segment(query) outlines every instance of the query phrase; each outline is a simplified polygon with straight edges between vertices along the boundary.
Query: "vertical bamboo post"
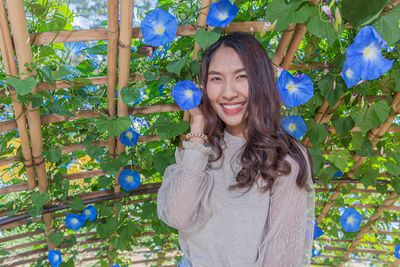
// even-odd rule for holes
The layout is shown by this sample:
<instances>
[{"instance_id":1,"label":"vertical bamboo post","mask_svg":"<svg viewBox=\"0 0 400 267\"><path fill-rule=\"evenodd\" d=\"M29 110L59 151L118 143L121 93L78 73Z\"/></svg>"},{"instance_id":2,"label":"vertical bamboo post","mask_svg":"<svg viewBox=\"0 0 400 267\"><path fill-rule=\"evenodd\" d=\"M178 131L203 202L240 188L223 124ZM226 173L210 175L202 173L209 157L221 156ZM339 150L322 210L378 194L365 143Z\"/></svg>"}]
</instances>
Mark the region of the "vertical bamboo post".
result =
<instances>
[{"instance_id":1,"label":"vertical bamboo post","mask_svg":"<svg viewBox=\"0 0 400 267\"><path fill-rule=\"evenodd\" d=\"M121 93L121 89L128 86L130 71L131 46L132 40L132 34L133 12L134 0L121 0L120 23L119 50L119 62L118 85L118 101L117 103L118 117L123 117L128 115L128 105L126 105L122 102ZM124 151L124 145L117 141L117 156ZM117 181L114 183L116 184L114 188L116 193L120 191L120 187Z\"/></svg>"},{"instance_id":2,"label":"vertical bamboo post","mask_svg":"<svg viewBox=\"0 0 400 267\"><path fill-rule=\"evenodd\" d=\"M282 35L280 40L276 51L272 60L273 65L274 69L281 64L283 58L286 50L292 37L296 23L293 23L289 25L287 29L285 29Z\"/></svg>"},{"instance_id":3,"label":"vertical bamboo post","mask_svg":"<svg viewBox=\"0 0 400 267\"><path fill-rule=\"evenodd\" d=\"M33 164L32 154L30 146L26 120L24 108L23 104L18 102L16 92L13 88L11 91L11 97L13 102L14 112L18 129L19 134L21 143L22 152L25 162L25 166L28 180L27 181L29 190L36 187L36 181L34 169ZM11 38L7 17L3 0L0 0L0 47L7 76L8 75L17 76L17 70L16 63L14 57L14 51Z\"/></svg>"},{"instance_id":4,"label":"vertical bamboo post","mask_svg":"<svg viewBox=\"0 0 400 267\"><path fill-rule=\"evenodd\" d=\"M26 15L24 9L24 4L23 0L6 0L14 42L17 59L18 61L19 73L25 73L29 70L23 65L32 63L33 59L32 57L31 44L27 24ZM27 110L28 122L32 147L32 153L36 171L37 173L40 193L44 193L48 188L48 182L46 172L45 161L42 155L43 149L43 143L41 127L40 113L38 108L32 110L32 102ZM45 231L48 244L48 248L53 248L56 246L51 243L48 237L51 231L52 220L51 215L43 215L43 219L45 223ZM22 79L26 78L35 74L33 73L21 76ZM32 95L38 94L36 86L32 91Z\"/></svg>"},{"instance_id":5,"label":"vertical bamboo post","mask_svg":"<svg viewBox=\"0 0 400 267\"><path fill-rule=\"evenodd\" d=\"M132 36L133 16L134 0L121 0L120 21L119 42L119 57L118 70L119 68L118 77L118 92L117 111L118 117L123 117L128 115L128 106L122 102L121 93L121 88L129 86L130 66ZM118 137L117 142L117 156L124 151L125 147L122 143L120 143ZM118 183L118 174L116 178L115 183L114 192L119 193L120 191L120 186ZM108 256L108 262L110 266L112 263L112 259ZM110 253L114 249L111 243L109 249ZM118 212L114 205L114 214ZM120 171L121 173L122 167Z\"/></svg>"},{"instance_id":6,"label":"vertical bamboo post","mask_svg":"<svg viewBox=\"0 0 400 267\"><path fill-rule=\"evenodd\" d=\"M110 119L111 118L116 115L116 107L115 92L117 80L117 67L118 45L119 26L118 24L119 0L107 0L108 8L108 28L107 33L108 37L107 56L107 105ZM108 138L109 153L113 158L115 157L116 139L114 138Z\"/></svg>"},{"instance_id":7,"label":"vertical bamboo post","mask_svg":"<svg viewBox=\"0 0 400 267\"><path fill-rule=\"evenodd\" d=\"M19 69L19 73L25 73L28 71L24 64L29 64L33 61L30 43L30 39L28 31L26 17L24 9L24 4L23 0L6 0L14 42ZM39 108L32 109L32 104L31 102L27 110L28 123L30 132L30 136L32 148L32 154L38 179L40 194L46 191L48 187L48 183L44 159L42 155L43 150L43 146L40 115ZM32 95L37 94L37 89L36 87L31 91ZM22 75L22 79L27 78L29 75ZM34 75L32 72L29 76Z\"/></svg>"},{"instance_id":8,"label":"vertical bamboo post","mask_svg":"<svg viewBox=\"0 0 400 267\"><path fill-rule=\"evenodd\" d=\"M198 25L201 26L206 26L206 21L209 10L209 7L211 3L211 0L202 0L201 3L201 7L198 20ZM198 60L198 58L197 54L200 49L200 47L196 42L194 45L193 60ZM190 120L190 114L186 109L184 112L183 120L189 122ZM183 134L181 135L180 136L180 147L182 142L184 139L185 141L185 135Z\"/></svg>"},{"instance_id":9,"label":"vertical bamboo post","mask_svg":"<svg viewBox=\"0 0 400 267\"><path fill-rule=\"evenodd\" d=\"M288 69L293 59L304 36L306 32L306 28L305 28L304 24L297 24L297 26L294 34L292 39L286 52L286 54L282 62L281 67L284 69Z\"/></svg>"}]
</instances>

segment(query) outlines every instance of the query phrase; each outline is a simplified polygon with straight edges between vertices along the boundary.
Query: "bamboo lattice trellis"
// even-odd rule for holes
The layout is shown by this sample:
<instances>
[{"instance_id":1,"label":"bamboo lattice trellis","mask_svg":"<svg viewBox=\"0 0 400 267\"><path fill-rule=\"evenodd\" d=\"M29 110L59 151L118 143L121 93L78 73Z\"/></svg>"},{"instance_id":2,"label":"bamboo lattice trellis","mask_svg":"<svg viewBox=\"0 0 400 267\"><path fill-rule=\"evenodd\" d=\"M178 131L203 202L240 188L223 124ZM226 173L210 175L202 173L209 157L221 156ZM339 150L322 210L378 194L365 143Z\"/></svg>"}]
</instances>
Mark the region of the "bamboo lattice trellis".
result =
<instances>
[{"instance_id":1,"label":"bamboo lattice trellis","mask_svg":"<svg viewBox=\"0 0 400 267\"><path fill-rule=\"evenodd\" d=\"M121 97L115 100L116 83L121 88L134 81L145 80L142 74L130 73L131 39L142 38L140 28L132 28L133 0L108 0L108 28L104 29L49 32L29 34L22 0L6 0L7 10L2 0L0 6L1 52L7 75L15 76L28 72L24 64L33 62L31 46L56 43L82 41L107 40L107 76L89 78L94 85L107 84L107 110L100 110L110 118L114 116L138 115L170 112L182 110L175 104L130 107L122 102ZM12 164L21 164L25 167L27 179L25 183L6 186L0 189L1 194L18 193L38 187L40 192L45 192L53 181L47 177L45 160L42 155L43 150L42 125L82 119L98 118L100 114L92 110L79 111L74 118L55 114L40 115L39 110L30 106L25 106L17 101L15 91L10 87L16 120L0 122L0 133L17 129L20 137L22 151L21 155L7 158L0 161L0 166ZM41 255L46 255L48 250L56 247L49 239L50 232L58 230L65 230L65 226L55 226L53 219L65 216L68 205L64 203L49 203L45 206L42 217L33 219L33 223L44 222L44 229L4 237L0 238L0 244L11 244L19 239L19 244L8 247L4 250L13 254L0 258L0 266L20 266L38 261ZM379 207L367 204L349 204L350 207L369 209L373 215L369 217L366 225L353 240L321 239L331 245L323 249L329 251L343 251L341 267L350 260L366 260L398 266L400 261L392 262L378 259L356 258L351 253L356 252L372 255L389 254L391 251L361 248L360 244L373 245L377 243L361 240L373 230L376 222L385 220L380 217L385 210L399 212L400 207L393 205L399 197L395 192L388 192ZM277 49L272 60L274 64L284 69L299 70L332 68L329 64L302 65L293 63L297 50L307 30L304 24L293 23L283 32ZM130 196L147 195L151 197L133 200L121 193L116 180L114 190L90 192L80 196L84 204L90 204L112 200L117 201L124 205L130 205L154 198L161 183L150 183L142 185L131 191ZM317 193L329 193L331 198L326 202L317 202L315 207L321 207L317 212L317 223L323 222L332 207L337 207L336 201L345 185L352 183L356 184L361 182L353 178L355 170L367 159L354 154L355 164L343 178L330 181L334 188L329 189L322 186L317 189ZM80 262L90 262L108 257L104 256L96 256L99 251L110 252L114 250L111 244L102 244L103 240L97 237L97 232L93 231L85 234L78 234L79 255L86 255L79 258ZM137 259L131 264L141 264L153 261L158 266L166 266L162 262L176 254L178 250L167 248L168 240L160 250L129 252L124 255ZM400 132L399 127L391 125L396 115L400 113L400 91L393 96L392 112L384 123L368 132L368 136L374 147L386 132ZM24 226L31 220L28 212L25 208L16 215L5 217L10 210L0 210L0 229L4 230ZM199 28L206 27L206 19L210 0L203 0L197 25L179 25L176 36L193 36ZM331 109L325 99L314 118L316 123L327 124L334 112L343 102L343 96ZM265 22L236 22L223 29L224 32L237 31L262 31ZM111 157L116 157L124 151L124 146L114 138L93 143L95 146L107 147ZM74 181L106 174L102 169L97 169L78 173L64 175L63 179ZM68 88L73 85L66 82L56 81L53 86L47 83L39 83L31 93ZM66 153L83 150L82 143L61 147L62 153ZM364 194L377 194L377 190L354 188L349 192ZM159 141L158 136L140 136L138 143ZM140 256L142 254L160 252L158 257L147 259ZM399 232L375 231L377 235L399 235ZM140 237L153 236L155 232L144 232ZM303 142L310 148L312 143L306 137ZM379 179L378 184L389 184L389 180ZM343 247L332 246L338 242L349 244ZM194 60L200 47L195 43ZM189 121L189 112L184 112L184 120ZM63 244L57 248L61 250L69 246ZM320 257L338 258L338 256L324 255ZM118 25L118 16L121 12L121 21ZM14 55L14 51L18 62L18 71ZM31 250L25 250L35 246L42 246ZM394 6L400 2L391 0ZM358 126L350 131L359 131ZM23 252L12 253L22 248ZM314 4L318 5L318 0L312 0ZM86 247L94 243L96 247ZM325 266L321 262L314 265ZM375 150L374 155L380 152ZM388 243L389 247L395 245ZM329 141L329 135L325 142Z\"/></svg>"}]
</instances>

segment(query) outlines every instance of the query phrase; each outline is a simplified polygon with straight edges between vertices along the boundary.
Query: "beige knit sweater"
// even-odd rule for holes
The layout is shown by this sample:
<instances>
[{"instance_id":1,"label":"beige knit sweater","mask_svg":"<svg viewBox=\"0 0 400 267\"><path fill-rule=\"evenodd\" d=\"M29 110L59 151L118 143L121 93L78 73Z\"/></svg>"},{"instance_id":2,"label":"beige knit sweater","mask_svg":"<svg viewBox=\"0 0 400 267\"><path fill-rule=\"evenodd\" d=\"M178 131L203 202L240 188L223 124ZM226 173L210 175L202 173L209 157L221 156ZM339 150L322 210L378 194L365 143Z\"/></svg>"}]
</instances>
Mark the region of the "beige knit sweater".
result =
<instances>
[{"instance_id":1,"label":"beige knit sweater","mask_svg":"<svg viewBox=\"0 0 400 267\"><path fill-rule=\"evenodd\" d=\"M157 210L159 218L169 225L179 230L179 238L181 248L193 267L241 267L258 266L279 267L310 266L314 224L314 197L315 193L310 176L308 181L311 191L299 188L295 182L299 167L298 163L287 154L286 158L292 166L291 173L276 180L272 188L264 193L259 192L258 187L266 183L262 180L261 184L253 185L250 191L240 196L246 189L229 191L228 186L234 184L236 175L240 170L239 157L245 142L244 138L232 135L225 129L224 133L225 147L221 141L223 156L216 162L208 163L209 156L217 153L209 147L196 142L183 142L184 151L177 148L175 153L176 163L168 167L165 172L162 184L158 192L157 203Z\"/></svg>"}]
</instances>

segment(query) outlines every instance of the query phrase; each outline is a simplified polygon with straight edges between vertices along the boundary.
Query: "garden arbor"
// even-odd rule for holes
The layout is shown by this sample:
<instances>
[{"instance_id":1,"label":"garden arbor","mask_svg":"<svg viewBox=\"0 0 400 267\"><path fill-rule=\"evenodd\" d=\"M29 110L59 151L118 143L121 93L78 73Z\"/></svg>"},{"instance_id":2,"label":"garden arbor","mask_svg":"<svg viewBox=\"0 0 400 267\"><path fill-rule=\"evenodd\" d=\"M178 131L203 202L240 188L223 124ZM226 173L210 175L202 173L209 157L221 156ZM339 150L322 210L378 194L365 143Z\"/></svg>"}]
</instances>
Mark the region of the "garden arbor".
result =
<instances>
[{"instance_id":1,"label":"garden arbor","mask_svg":"<svg viewBox=\"0 0 400 267\"><path fill-rule=\"evenodd\" d=\"M107 28L75 30L70 25L74 15L63 1L44 1L0 0L0 25L3 87L0 92L3 112L0 124L0 162L4 184L0 191L4 200L0 209L1 249L0 265L15 266L48 264L47 257L48 250L60 250L64 265L79 266L98 264L104 266L116 264L133 266L147 263L159 266L172 266L179 261L177 231L158 220L156 212L156 195L166 166L173 163L173 154L180 141L177 137L188 130L189 113L175 104L169 92L177 81L196 78L199 66L197 60L209 40L223 33L237 31L251 32L270 50L273 64L284 70L304 72L310 76L314 85L314 96L305 104L296 108L283 107L284 115L298 115L306 120L307 132L302 140L313 156L316 179L316 223L325 234L315 240L313 264L317 266L343 266L356 261L373 263L379 266L400 266L395 247L400 244L399 230L400 156L399 140L400 86L399 45L400 29L396 24L400 18L399 1L372 1L367 8L357 10L360 1L329 2L334 17L323 12L329 6L318 0L306 1L236 1L239 11L238 16L227 27L215 29L206 23L211 1L160 1L159 5L178 17L177 37L170 46L145 46L140 27L133 28L134 0L107 0ZM384 52L384 56L394 60L392 69L378 79L368 80L347 88L340 74L345 58L345 51L359 31L365 24L372 25L393 49ZM344 232L339 222L341 208L356 208L364 217L357 232ZM75 233L65 222L66 215L82 213L88 205L93 205L98 213L95 219L88 221ZM134 146L126 147L118 137L129 128L133 120L143 126L143 121L136 118L143 118L151 125L138 130L141 135ZM90 58L79 58L75 66L64 57L69 45L87 41L97 44L80 50ZM141 178L141 185L129 191L121 188L120 173L124 170L137 170ZM80 167L70 171L71 162ZM141 87L145 96L139 99Z\"/></svg>"}]
</instances>

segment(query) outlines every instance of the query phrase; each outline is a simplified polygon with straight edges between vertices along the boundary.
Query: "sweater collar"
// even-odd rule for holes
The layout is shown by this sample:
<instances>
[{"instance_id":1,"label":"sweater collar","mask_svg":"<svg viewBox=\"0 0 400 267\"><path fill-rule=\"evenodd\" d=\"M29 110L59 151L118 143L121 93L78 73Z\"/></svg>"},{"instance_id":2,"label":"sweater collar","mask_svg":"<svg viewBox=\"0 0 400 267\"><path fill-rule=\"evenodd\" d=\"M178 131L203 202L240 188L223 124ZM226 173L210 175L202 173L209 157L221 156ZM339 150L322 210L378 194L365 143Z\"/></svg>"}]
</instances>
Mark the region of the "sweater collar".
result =
<instances>
[{"instance_id":1,"label":"sweater collar","mask_svg":"<svg viewBox=\"0 0 400 267\"><path fill-rule=\"evenodd\" d=\"M231 134L225 129L224 130L224 139L227 144L228 147L230 147L238 145L243 145L246 141L247 140L243 137L236 136Z\"/></svg>"}]
</instances>

